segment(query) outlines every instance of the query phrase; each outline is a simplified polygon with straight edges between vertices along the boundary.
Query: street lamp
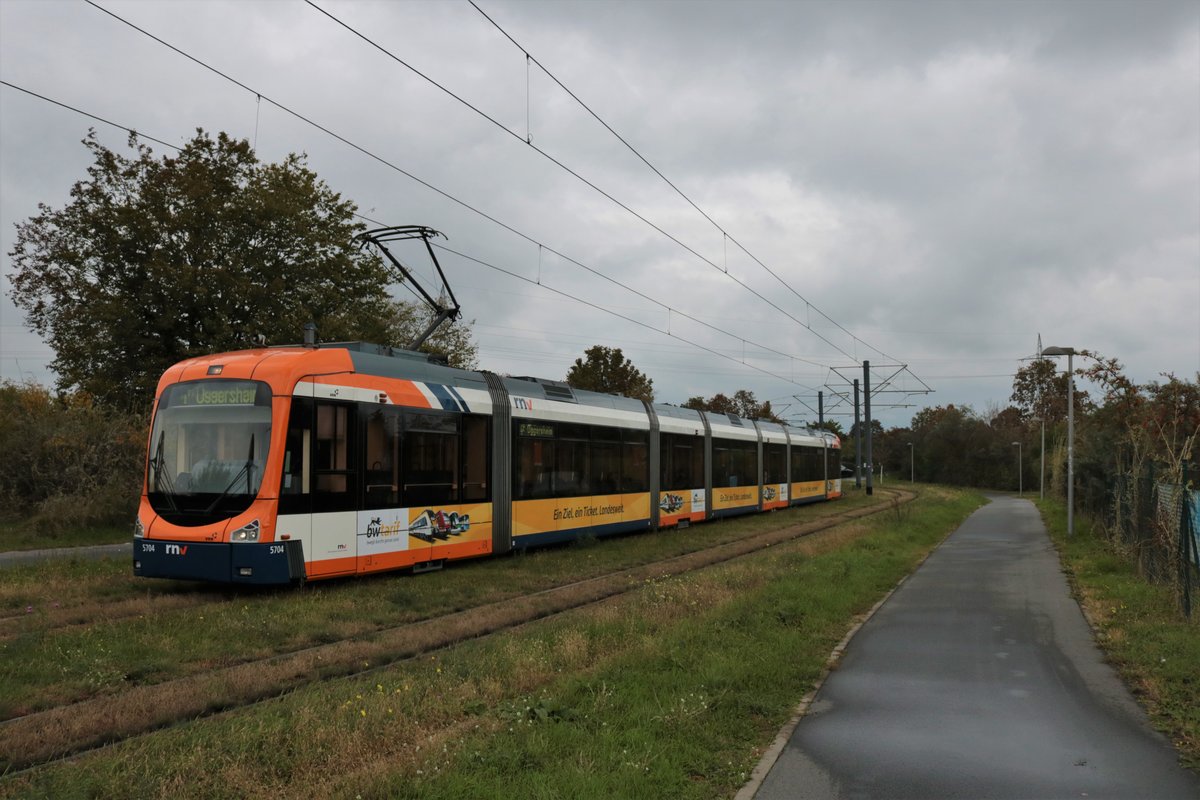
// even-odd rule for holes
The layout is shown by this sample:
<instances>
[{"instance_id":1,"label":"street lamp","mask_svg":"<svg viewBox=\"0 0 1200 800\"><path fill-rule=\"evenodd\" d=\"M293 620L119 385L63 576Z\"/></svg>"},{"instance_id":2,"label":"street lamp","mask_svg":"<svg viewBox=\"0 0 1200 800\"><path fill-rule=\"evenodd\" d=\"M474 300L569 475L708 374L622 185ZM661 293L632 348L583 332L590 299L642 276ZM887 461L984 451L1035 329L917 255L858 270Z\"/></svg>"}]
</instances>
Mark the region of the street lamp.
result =
<instances>
[{"instance_id":1,"label":"street lamp","mask_svg":"<svg viewBox=\"0 0 1200 800\"><path fill-rule=\"evenodd\" d=\"M1019 482L1019 496L1023 496L1023 483L1022 460L1022 445L1020 441L1015 441L1011 444L1018 448L1018 457L1017 466Z\"/></svg>"},{"instance_id":2,"label":"street lamp","mask_svg":"<svg viewBox=\"0 0 1200 800\"><path fill-rule=\"evenodd\" d=\"M913 443L908 441L907 445L910 450L910 483L915 483L915 460Z\"/></svg>"},{"instance_id":3,"label":"street lamp","mask_svg":"<svg viewBox=\"0 0 1200 800\"><path fill-rule=\"evenodd\" d=\"M1073 357L1076 351L1070 347L1049 347L1042 350L1042 355L1047 356L1067 355L1068 359L1068 489L1068 535L1073 537L1074 527L1074 483L1073 479L1074 449L1073 379Z\"/></svg>"}]
</instances>

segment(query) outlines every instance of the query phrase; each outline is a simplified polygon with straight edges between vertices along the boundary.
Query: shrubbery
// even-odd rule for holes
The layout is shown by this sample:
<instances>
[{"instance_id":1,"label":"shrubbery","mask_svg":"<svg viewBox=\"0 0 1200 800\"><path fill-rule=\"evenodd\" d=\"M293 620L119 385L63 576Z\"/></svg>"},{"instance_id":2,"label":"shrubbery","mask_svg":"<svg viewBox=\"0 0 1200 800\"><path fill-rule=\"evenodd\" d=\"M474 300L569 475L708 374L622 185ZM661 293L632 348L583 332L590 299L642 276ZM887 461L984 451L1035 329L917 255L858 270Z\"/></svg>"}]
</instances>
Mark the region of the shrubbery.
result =
<instances>
[{"instance_id":1,"label":"shrubbery","mask_svg":"<svg viewBox=\"0 0 1200 800\"><path fill-rule=\"evenodd\" d=\"M148 419L146 414L126 413L96 405L86 394L56 396L40 384L0 382L0 453L5 454L0 467L0 511L4 516L19 519L40 530L52 532L71 526L131 523L138 503L144 466Z\"/></svg>"}]
</instances>

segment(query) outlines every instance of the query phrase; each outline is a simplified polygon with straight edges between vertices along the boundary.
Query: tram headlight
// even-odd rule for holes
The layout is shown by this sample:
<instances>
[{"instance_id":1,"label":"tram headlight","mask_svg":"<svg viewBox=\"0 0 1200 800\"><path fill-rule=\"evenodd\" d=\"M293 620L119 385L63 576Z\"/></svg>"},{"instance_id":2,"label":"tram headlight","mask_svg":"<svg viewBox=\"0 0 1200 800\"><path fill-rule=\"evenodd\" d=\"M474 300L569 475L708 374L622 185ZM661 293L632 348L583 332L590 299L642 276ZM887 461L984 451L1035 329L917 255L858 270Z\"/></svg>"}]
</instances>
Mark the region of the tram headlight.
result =
<instances>
[{"instance_id":1,"label":"tram headlight","mask_svg":"<svg viewBox=\"0 0 1200 800\"><path fill-rule=\"evenodd\" d=\"M136 538L143 538L145 534L144 526L139 518L136 518L133 526L133 536Z\"/></svg>"},{"instance_id":2,"label":"tram headlight","mask_svg":"<svg viewBox=\"0 0 1200 800\"><path fill-rule=\"evenodd\" d=\"M230 534L230 542L258 542L260 535L260 521L256 519L250 523L237 529Z\"/></svg>"}]
</instances>

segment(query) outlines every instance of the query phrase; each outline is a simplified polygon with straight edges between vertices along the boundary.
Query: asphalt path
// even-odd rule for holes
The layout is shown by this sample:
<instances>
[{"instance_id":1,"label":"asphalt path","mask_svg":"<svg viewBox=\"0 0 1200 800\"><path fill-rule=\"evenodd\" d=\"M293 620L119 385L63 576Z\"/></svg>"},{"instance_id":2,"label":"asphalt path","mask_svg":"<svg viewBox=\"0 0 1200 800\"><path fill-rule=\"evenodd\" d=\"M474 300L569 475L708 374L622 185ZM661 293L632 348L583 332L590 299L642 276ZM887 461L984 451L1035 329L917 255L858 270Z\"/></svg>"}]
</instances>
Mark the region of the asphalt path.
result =
<instances>
[{"instance_id":1,"label":"asphalt path","mask_svg":"<svg viewBox=\"0 0 1200 800\"><path fill-rule=\"evenodd\" d=\"M132 546L130 542L106 545L1 552L0 557L0 567L23 565L48 561L74 558L88 560L99 560L106 557L117 558L124 556L132 557Z\"/></svg>"},{"instance_id":2,"label":"asphalt path","mask_svg":"<svg viewBox=\"0 0 1200 800\"><path fill-rule=\"evenodd\" d=\"M1178 765L1175 749L1148 726L1144 714L1103 658L1061 572L1058 557L1031 502L996 495L990 504L973 514L892 596L851 640L837 669L830 674L755 795L756 800L850 798L994 798L1142 798L1199 800L1200 777Z\"/></svg>"}]
</instances>

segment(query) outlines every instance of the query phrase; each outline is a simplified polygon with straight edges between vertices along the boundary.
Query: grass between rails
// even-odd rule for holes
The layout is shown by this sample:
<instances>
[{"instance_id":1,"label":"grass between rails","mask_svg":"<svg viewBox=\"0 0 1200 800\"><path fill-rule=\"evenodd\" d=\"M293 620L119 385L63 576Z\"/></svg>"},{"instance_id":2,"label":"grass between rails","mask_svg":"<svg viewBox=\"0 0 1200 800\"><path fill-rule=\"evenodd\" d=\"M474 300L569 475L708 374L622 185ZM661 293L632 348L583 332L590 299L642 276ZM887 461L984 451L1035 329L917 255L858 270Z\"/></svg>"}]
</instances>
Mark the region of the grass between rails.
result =
<instances>
[{"instance_id":1,"label":"grass between rails","mask_svg":"<svg viewBox=\"0 0 1200 800\"><path fill-rule=\"evenodd\" d=\"M13 615L0 622L0 719L232 665L501 600L761 533L842 513L873 503L860 492L845 500L653 534L536 551L507 558L465 563L432 575L415 576L400 574L312 584L303 589L214 591L196 584L144 580L129 577L127 565L84 563L49 564L5 571L15 579L0 586L0 607Z\"/></svg>"},{"instance_id":2,"label":"grass between rails","mask_svg":"<svg viewBox=\"0 0 1200 800\"><path fill-rule=\"evenodd\" d=\"M1038 503L1042 516L1070 575L1074 590L1110 662L1146 709L1153 725L1171 739L1186 766L1200 771L1200 612L1194 609L1192 622L1184 618L1171 587L1150 584L1138 575L1132 559L1119 553L1086 518L1077 517L1075 537L1067 538L1065 506L1056 500L1048 499Z\"/></svg>"},{"instance_id":3,"label":"grass between rails","mask_svg":"<svg viewBox=\"0 0 1200 800\"><path fill-rule=\"evenodd\" d=\"M903 513L878 515L712 568L646 583L636 592L366 675L312 685L271 702L165 730L65 764L48 766L0 783L0 795L60 797L94 796L183 797L265 796L422 797L712 797L732 795L745 780L759 755L821 672L828 654L857 616L867 610L982 501L977 495L930 489Z\"/></svg>"}]
</instances>

